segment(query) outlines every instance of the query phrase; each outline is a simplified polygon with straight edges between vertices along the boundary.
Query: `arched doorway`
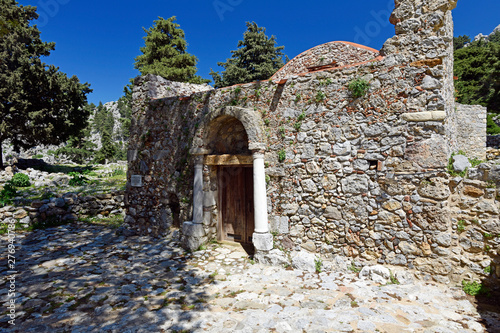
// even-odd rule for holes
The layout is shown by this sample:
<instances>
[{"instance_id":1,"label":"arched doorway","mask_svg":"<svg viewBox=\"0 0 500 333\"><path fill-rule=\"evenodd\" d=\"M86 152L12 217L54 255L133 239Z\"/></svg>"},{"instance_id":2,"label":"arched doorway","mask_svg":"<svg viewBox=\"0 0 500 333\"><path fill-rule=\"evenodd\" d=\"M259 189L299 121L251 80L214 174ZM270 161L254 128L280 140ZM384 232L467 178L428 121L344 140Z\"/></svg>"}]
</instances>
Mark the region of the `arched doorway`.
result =
<instances>
[{"instance_id":1,"label":"arched doorway","mask_svg":"<svg viewBox=\"0 0 500 333\"><path fill-rule=\"evenodd\" d=\"M194 158L193 209L193 220L184 222L183 227L184 245L193 251L216 234L219 240L230 240L252 245L256 253L271 250L273 245L273 237L269 232L265 175L264 154L266 147L262 120L259 111L238 107L229 106L211 111L198 127L190 152ZM214 214L217 221L213 221Z\"/></svg>"},{"instance_id":2,"label":"arched doorway","mask_svg":"<svg viewBox=\"0 0 500 333\"><path fill-rule=\"evenodd\" d=\"M253 176L253 164L252 153L248 148L248 136L244 127L240 120L232 116L222 115L210 121L206 131L206 147L210 153L205 156L205 164L214 169L217 175L217 190L218 194L217 203L219 214L217 230L217 238L221 241L232 241L247 244L252 244L252 237L254 230L254 199Z\"/></svg>"}]
</instances>

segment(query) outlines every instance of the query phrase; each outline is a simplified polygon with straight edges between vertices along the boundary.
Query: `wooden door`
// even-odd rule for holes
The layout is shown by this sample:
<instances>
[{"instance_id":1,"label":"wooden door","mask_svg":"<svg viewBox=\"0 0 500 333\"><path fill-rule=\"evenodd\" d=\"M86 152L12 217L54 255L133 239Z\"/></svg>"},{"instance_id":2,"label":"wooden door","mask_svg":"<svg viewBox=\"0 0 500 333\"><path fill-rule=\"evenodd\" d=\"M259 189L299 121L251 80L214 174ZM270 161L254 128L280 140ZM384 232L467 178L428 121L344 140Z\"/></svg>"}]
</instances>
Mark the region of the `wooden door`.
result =
<instances>
[{"instance_id":1,"label":"wooden door","mask_svg":"<svg viewBox=\"0 0 500 333\"><path fill-rule=\"evenodd\" d=\"M218 173L219 183L219 204L221 217L220 218L221 223L219 227L221 239L243 243L251 243L254 229L253 183L253 167L231 167L221 166Z\"/></svg>"}]
</instances>

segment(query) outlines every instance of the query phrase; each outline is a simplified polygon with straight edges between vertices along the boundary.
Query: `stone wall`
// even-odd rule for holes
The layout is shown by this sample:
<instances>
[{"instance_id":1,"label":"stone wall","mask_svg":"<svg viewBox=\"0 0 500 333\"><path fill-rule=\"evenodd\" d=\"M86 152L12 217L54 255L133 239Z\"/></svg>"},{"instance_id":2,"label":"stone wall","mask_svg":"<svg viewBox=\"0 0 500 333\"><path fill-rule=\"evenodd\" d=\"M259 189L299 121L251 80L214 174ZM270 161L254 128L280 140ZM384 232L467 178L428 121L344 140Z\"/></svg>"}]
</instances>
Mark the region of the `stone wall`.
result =
<instances>
[{"instance_id":1,"label":"stone wall","mask_svg":"<svg viewBox=\"0 0 500 333\"><path fill-rule=\"evenodd\" d=\"M500 148L500 135L488 135L487 138L487 147L489 147Z\"/></svg>"},{"instance_id":2,"label":"stone wall","mask_svg":"<svg viewBox=\"0 0 500 333\"><path fill-rule=\"evenodd\" d=\"M69 221L74 221L81 217L104 216L119 214L124 214L124 191L116 191L111 193L100 193L92 195L83 195L70 192L42 200L35 200L26 202L26 199L15 199L14 206L7 206L0 208L0 220L11 218L17 219L21 223L26 225L43 224L46 220Z\"/></svg>"},{"instance_id":3,"label":"stone wall","mask_svg":"<svg viewBox=\"0 0 500 333\"><path fill-rule=\"evenodd\" d=\"M467 249L459 244L462 236L455 228L458 216L454 206L476 217L483 226L498 220L498 202L483 183L473 185L484 192L476 203L466 199L456 205L454 194L472 193L467 186L453 186L453 179L446 171L448 159L458 144L457 131L459 124L454 105L452 71L452 29L451 12L457 1L437 0L422 2L400 1L390 20L396 25L396 36L386 42L380 56L343 67L332 67L297 74L292 70L277 79L194 93L188 97L171 97L154 94L155 100L147 99L147 92L159 84L150 77L135 79L135 101L130 140L126 227L141 233L160 235L167 233L174 220L191 221L192 211L194 154L203 161L203 155L219 154L212 130L242 141L241 127L245 129L248 138L243 148L264 150L265 157L267 207L271 229L278 232L277 240L283 248L293 251L305 250L416 268L423 278L447 281L480 276L467 263L471 258ZM219 216L217 169L205 160L203 170L203 229L200 233L207 239L216 236ZM370 88L365 95L355 98L348 87L350 83L361 79L369 82ZM499 266L496 255L500 249L492 247L486 255L494 268ZM441 264L453 256L461 262L443 270ZM482 198L497 210L479 211ZM302 64L291 60L288 68L303 68ZM234 135L227 134L233 129L237 129ZM223 123L230 120L230 128Z\"/></svg>"},{"instance_id":4,"label":"stone wall","mask_svg":"<svg viewBox=\"0 0 500 333\"><path fill-rule=\"evenodd\" d=\"M468 157L474 157L484 161L486 157L486 121L487 109L479 105L464 105L456 103L456 118L457 126L456 130L457 144L454 151L462 150L468 152Z\"/></svg>"}]
</instances>

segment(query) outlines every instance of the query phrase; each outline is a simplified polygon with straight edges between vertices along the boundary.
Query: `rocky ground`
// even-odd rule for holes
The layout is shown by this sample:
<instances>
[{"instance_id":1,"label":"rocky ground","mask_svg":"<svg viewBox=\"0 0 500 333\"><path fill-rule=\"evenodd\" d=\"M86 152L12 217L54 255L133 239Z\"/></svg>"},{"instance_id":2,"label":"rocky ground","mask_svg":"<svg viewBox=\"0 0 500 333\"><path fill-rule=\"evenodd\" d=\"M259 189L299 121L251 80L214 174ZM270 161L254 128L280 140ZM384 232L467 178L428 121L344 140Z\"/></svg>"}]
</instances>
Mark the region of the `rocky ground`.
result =
<instances>
[{"instance_id":1,"label":"rocky ground","mask_svg":"<svg viewBox=\"0 0 500 333\"><path fill-rule=\"evenodd\" d=\"M412 280L408 274L400 274L403 284L382 284L372 281L380 278L372 266L371 278L364 278L340 258L324 258L320 272L255 264L241 248L233 245L210 244L207 249L187 254L180 246L175 233L170 238L128 237L119 236L108 226L76 222L67 225L15 235L15 270L16 308L15 327L8 324L7 303L2 304L0 332L275 332L491 332L500 331L500 319L497 313L477 310L467 299L460 287ZM7 241L5 234L1 239L1 273L3 281L0 293L5 296L8 291L6 258Z\"/></svg>"}]
</instances>

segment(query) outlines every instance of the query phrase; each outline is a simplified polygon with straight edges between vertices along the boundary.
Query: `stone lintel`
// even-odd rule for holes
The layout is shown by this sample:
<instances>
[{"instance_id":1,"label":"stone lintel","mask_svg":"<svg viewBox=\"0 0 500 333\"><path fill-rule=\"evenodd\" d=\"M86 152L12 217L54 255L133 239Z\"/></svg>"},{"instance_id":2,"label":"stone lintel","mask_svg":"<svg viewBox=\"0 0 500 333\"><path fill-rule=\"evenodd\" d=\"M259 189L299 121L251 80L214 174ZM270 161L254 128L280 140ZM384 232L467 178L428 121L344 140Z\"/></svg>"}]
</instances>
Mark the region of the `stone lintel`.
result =
<instances>
[{"instance_id":1,"label":"stone lintel","mask_svg":"<svg viewBox=\"0 0 500 333\"><path fill-rule=\"evenodd\" d=\"M253 159L251 155L230 155L227 154L223 155L205 155L204 165L253 165Z\"/></svg>"},{"instance_id":2,"label":"stone lintel","mask_svg":"<svg viewBox=\"0 0 500 333\"><path fill-rule=\"evenodd\" d=\"M433 121L443 121L446 117L446 112L444 111L426 111L422 112L404 113L402 116L403 120L414 122Z\"/></svg>"}]
</instances>

